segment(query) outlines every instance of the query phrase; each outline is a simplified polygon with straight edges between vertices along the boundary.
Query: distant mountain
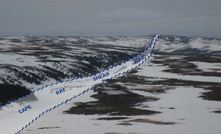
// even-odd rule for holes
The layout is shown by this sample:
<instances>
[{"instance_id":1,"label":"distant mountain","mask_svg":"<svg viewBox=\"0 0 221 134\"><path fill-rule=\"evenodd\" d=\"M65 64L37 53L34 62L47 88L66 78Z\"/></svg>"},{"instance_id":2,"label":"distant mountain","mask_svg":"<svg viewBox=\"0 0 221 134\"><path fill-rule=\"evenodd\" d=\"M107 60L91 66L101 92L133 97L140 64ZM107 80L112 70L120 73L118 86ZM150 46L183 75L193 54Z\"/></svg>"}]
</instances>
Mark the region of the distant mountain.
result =
<instances>
[{"instance_id":1,"label":"distant mountain","mask_svg":"<svg viewBox=\"0 0 221 134\"><path fill-rule=\"evenodd\" d=\"M45 36L43 37L0 37L0 83L9 84L17 84L22 85L28 88L32 88L39 84L50 83L50 81L60 81L64 79L69 79L71 78L85 76L99 71L129 58L136 54L149 45L153 35L149 36L131 37L62 37L64 36L54 37ZM189 54L206 54L221 55L221 39L215 38L210 38L190 37L165 35L159 38L154 52L172 53Z\"/></svg>"},{"instance_id":2,"label":"distant mountain","mask_svg":"<svg viewBox=\"0 0 221 134\"><path fill-rule=\"evenodd\" d=\"M221 39L219 38L209 38L193 37L177 36L173 36L167 35L169 36L162 36L159 40L155 50L162 52L172 53L189 54L208 54L217 55L221 55Z\"/></svg>"},{"instance_id":3,"label":"distant mountain","mask_svg":"<svg viewBox=\"0 0 221 134\"><path fill-rule=\"evenodd\" d=\"M151 40L152 35L150 36L128 37L120 36L122 37L86 37L78 36L74 37L64 36L58 36L52 37L48 36L38 37L33 37L29 36L23 37L24 36L18 37L0 37L0 52L9 51L18 51L21 49L27 52L27 50L31 51L32 50L45 50L50 48L55 49L64 49L69 50L75 47L88 45L89 46L98 46L113 47L117 48L122 46L130 48L137 47L142 47L145 42L149 44L150 38ZM192 37L180 36L168 35L164 35L160 37L159 42L155 49L156 50L162 52L167 52L197 54L216 54L221 55L221 39L219 38Z\"/></svg>"}]
</instances>

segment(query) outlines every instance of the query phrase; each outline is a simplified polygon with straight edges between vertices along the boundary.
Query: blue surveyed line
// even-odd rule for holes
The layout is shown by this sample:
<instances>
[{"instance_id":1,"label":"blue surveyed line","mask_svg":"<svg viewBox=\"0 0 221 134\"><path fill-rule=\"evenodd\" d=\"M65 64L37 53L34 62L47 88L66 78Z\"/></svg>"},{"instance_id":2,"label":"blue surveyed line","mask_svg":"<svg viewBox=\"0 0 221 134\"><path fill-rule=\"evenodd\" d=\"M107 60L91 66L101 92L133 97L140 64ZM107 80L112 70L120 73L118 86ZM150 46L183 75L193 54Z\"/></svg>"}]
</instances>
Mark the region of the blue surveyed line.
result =
<instances>
[{"instance_id":1,"label":"blue surveyed line","mask_svg":"<svg viewBox=\"0 0 221 134\"><path fill-rule=\"evenodd\" d=\"M89 91L90 90L91 90L97 86L98 86L106 81L110 80L110 79L115 78L118 76L123 75L123 74L133 70L134 69L135 69L139 66L145 62L141 61L143 62L138 65L134 67L136 68L134 68L128 69L125 73L125 70L123 73L119 73L113 77L112 77L109 79L104 80L103 81L99 83L94 86L92 86L92 87L85 90L81 93L80 93L77 95L76 95L73 97L57 105L53 106L53 107L48 109L45 111L44 111L36 117L34 118L36 119L32 119L32 121L27 124L23 127L21 127L23 128L14 134L17 134L19 133L26 128L32 123L38 119L45 113L51 111L52 109L56 109L54 108L61 106L59 105L63 105L63 104L68 102L69 101L70 101L75 98ZM155 46L155 44L158 38L163 35L159 35L156 39L156 41L153 43L152 41L154 40L152 40L150 46L149 46L150 48L152 44L153 44L153 48L152 48L150 53L147 58L148 60L151 55L151 53L152 53ZM146 62L146 59L145 60Z\"/></svg>"},{"instance_id":2,"label":"blue surveyed line","mask_svg":"<svg viewBox=\"0 0 221 134\"><path fill-rule=\"evenodd\" d=\"M9 101L9 102L1 106L0 107L1 108L4 106L11 104L10 103L25 97L31 94L32 92L33 94L37 91L39 91L47 87L55 85L60 83L72 81L79 79L83 79L85 77L85 78L94 76L99 73L102 72L106 71L104 70L109 70L110 68L112 69L114 67L118 67L117 66L122 64L123 63L125 63L131 59L132 59L138 56L139 54L138 54L134 56L133 57L128 59L128 60L123 61L120 63L112 66L112 67L108 67L108 68L101 71L97 73L85 76L81 77L74 78L69 80L59 82L53 83L49 85L44 86L40 88L37 88L39 89L33 91L28 94L21 97L13 100L14 101ZM156 36L156 34L155 34L151 41L150 46L149 44L149 48L153 43L154 39ZM147 49L148 51L148 47L142 52L140 52L140 54L145 52ZM161 35L160 35L156 38L158 39Z\"/></svg>"}]
</instances>

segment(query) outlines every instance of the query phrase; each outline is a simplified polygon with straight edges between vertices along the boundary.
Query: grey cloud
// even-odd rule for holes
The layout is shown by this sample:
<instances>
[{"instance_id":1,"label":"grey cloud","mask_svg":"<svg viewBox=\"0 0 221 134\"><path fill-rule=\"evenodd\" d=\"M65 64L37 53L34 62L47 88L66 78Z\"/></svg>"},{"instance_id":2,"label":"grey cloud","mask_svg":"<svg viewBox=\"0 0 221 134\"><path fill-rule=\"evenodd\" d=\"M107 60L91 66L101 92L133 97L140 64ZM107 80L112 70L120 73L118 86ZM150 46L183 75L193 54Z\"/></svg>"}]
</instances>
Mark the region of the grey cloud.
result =
<instances>
[{"instance_id":1,"label":"grey cloud","mask_svg":"<svg viewBox=\"0 0 221 134\"><path fill-rule=\"evenodd\" d=\"M205 36L221 36L221 25L219 24L221 21L221 8L220 10L221 1L217 0L36 0L0 0L0 35L77 35L92 36L121 35L132 36L152 34L156 33L171 34Z\"/></svg>"}]
</instances>

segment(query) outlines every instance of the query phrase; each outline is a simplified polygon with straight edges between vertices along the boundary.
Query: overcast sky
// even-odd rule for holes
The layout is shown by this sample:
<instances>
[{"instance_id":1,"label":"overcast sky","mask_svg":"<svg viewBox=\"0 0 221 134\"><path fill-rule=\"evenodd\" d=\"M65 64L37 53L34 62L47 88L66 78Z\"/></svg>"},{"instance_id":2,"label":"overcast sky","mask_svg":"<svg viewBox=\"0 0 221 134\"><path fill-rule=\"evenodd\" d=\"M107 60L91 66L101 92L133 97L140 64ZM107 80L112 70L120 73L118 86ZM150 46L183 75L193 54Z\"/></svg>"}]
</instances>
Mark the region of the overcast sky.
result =
<instances>
[{"instance_id":1,"label":"overcast sky","mask_svg":"<svg viewBox=\"0 0 221 134\"><path fill-rule=\"evenodd\" d=\"M155 34L165 34L196 36L214 36L221 37L221 0L0 0L0 36L19 36L23 35L36 36L41 36L45 35L54 36L130 36L135 36Z\"/></svg>"}]
</instances>

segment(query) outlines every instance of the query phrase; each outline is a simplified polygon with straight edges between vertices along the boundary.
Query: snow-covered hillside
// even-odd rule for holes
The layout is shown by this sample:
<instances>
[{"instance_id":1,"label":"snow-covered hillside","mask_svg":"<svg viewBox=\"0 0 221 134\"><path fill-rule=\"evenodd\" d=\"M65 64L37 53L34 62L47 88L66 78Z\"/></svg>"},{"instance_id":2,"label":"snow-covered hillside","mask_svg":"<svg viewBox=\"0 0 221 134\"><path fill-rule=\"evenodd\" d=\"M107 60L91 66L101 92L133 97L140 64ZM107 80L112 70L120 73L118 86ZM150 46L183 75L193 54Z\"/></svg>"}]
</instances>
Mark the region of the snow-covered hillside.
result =
<instances>
[{"instance_id":1,"label":"snow-covered hillside","mask_svg":"<svg viewBox=\"0 0 221 134\"><path fill-rule=\"evenodd\" d=\"M49 81L60 81L66 78L78 77L87 75L91 73L94 73L109 66L131 57L143 49L145 45L149 44L151 39L154 36L143 36L139 37L0 37L0 83L18 84L27 86L29 89L36 85ZM155 52L180 53L181 54L214 54L221 55L221 39L209 38L174 36L162 36L159 40L159 45L156 45Z\"/></svg>"},{"instance_id":2,"label":"snow-covered hillside","mask_svg":"<svg viewBox=\"0 0 221 134\"><path fill-rule=\"evenodd\" d=\"M134 59L141 57L141 54L129 60L122 63L117 66L113 66L109 69L103 71L92 77L86 77L82 79L74 79L66 81L59 83L55 83L48 85L42 90L36 90L35 92L31 93L32 97L34 96L38 99L34 101L29 101L30 96L28 95L10 103L0 108L0 115L1 119L0 124L0 130L6 134L14 133L18 133L32 123L38 118L45 113L50 111L56 107L65 103L66 102L70 101L74 98L89 91L94 85L98 86L106 81L106 79L111 79L124 74L135 69L141 65L148 60L154 47L156 41L158 36L154 37L152 42L145 52L142 53L143 58L138 61L134 62ZM97 79L93 78L96 77ZM3 130L4 127L4 132Z\"/></svg>"},{"instance_id":3,"label":"snow-covered hillside","mask_svg":"<svg viewBox=\"0 0 221 134\"><path fill-rule=\"evenodd\" d=\"M57 50L66 48L67 49L73 49L80 45L81 46L89 45L90 46L105 46L105 48L99 48L100 51L106 48L117 48L122 46L131 48L138 47L142 48L144 44L149 43L150 39L151 39L152 35L150 36L128 37L85 37L81 36L77 37L61 37L63 36L55 37L48 37L50 36L42 37L5 37L0 37L0 51L4 52L7 51L18 51L22 49L24 52L31 52L35 50L45 50L53 48L52 52ZM193 37L178 36L168 35L164 35L159 39L160 45L155 47L155 51L166 52L184 53L203 54L203 53L210 54L220 54L221 48L221 38L215 38ZM83 51L85 50L80 50Z\"/></svg>"},{"instance_id":4,"label":"snow-covered hillside","mask_svg":"<svg viewBox=\"0 0 221 134\"><path fill-rule=\"evenodd\" d=\"M78 133L105 134L143 134L147 132L155 134L162 133L168 134L187 133L206 134L210 132L213 134L219 134L220 130L218 126L221 122L220 116L221 86L221 39L210 38L172 36L166 35L159 38L152 55L148 63L125 75L109 81L98 86L92 91L86 93L68 103L45 114L26 129L20 134L35 134L40 133L55 134L64 133L71 134L74 132ZM0 37L0 100L1 106L9 101L30 93L32 91L50 84L73 79L79 77L90 75L112 66L120 63L132 57L140 52L149 45L153 36L142 36L138 37ZM48 88L44 88L39 94L31 94L31 96L9 107L0 108L1 116L1 121L9 121L1 124L8 126L14 124L16 129L31 121L27 118L23 119L22 116L18 116L18 110L30 103L35 113L26 112L32 117L50 105L55 105L68 96L70 97L78 93L74 89L84 90L97 83L89 79L85 79L74 84L70 81L65 84ZM133 66L133 64L109 72L113 74ZM63 94L62 86L73 91L69 95L68 92ZM61 92L60 98L55 93L55 89ZM15 117L23 122L14 121ZM11 127L7 128L8 130L14 131ZM7 113L10 117L5 116Z\"/></svg>"}]
</instances>

